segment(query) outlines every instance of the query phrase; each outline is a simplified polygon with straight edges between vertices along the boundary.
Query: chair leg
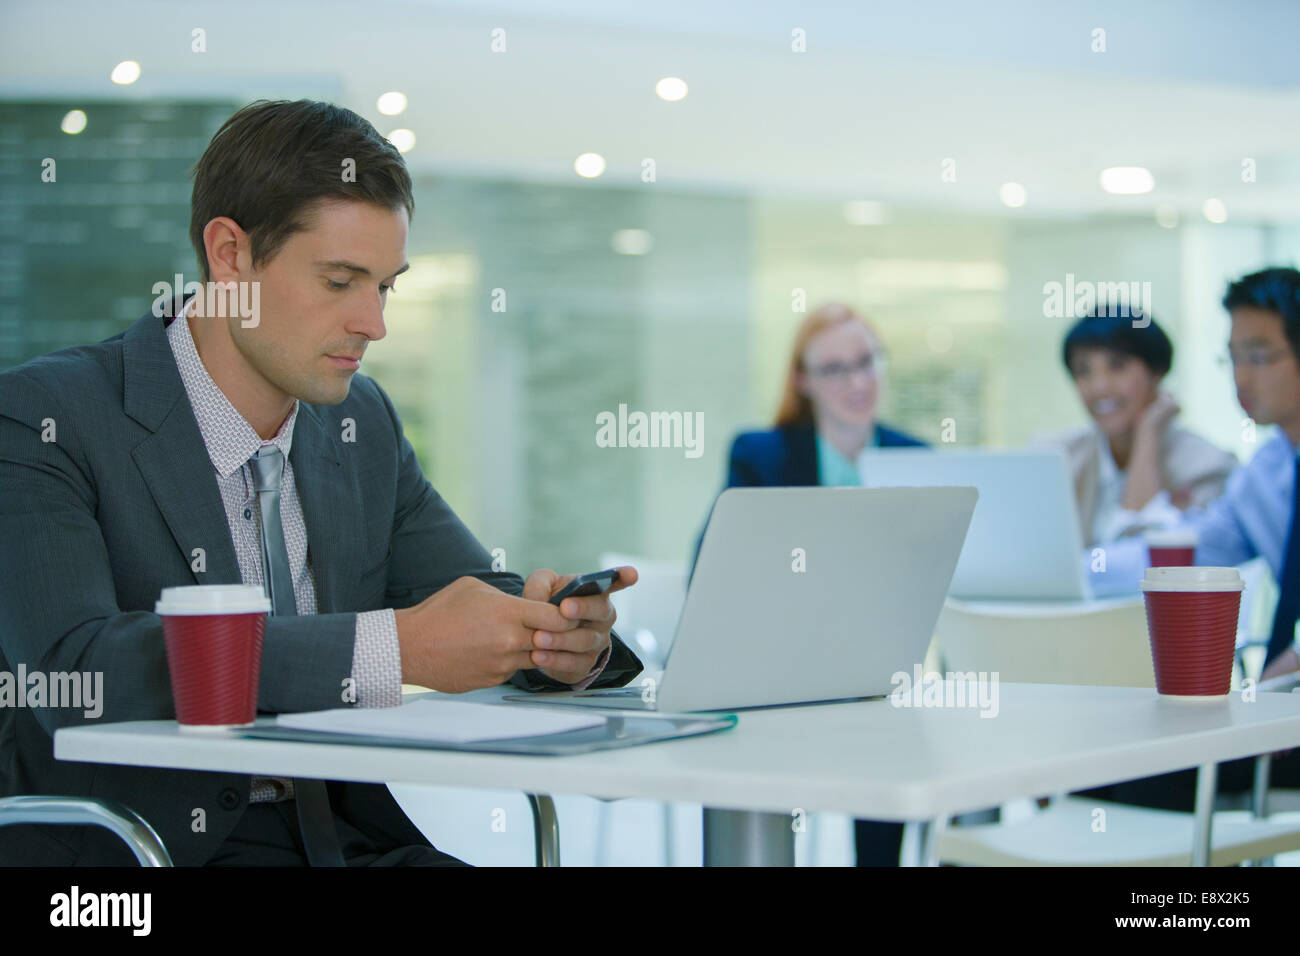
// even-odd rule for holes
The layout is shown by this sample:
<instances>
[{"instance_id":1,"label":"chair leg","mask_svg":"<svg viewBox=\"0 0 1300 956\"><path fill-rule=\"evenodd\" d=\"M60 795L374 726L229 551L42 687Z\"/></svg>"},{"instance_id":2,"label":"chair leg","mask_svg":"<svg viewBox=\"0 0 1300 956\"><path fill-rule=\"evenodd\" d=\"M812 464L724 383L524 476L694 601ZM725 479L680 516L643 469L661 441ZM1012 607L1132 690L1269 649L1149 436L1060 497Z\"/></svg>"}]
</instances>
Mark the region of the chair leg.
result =
<instances>
[{"instance_id":1,"label":"chair leg","mask_svg":"<svg viewBox=\"0 0 1300 956\"><path fill-rule=\"evenodd\" d=\"M1198 772L1195 799L1194 831L1192 853L1192 867L1206 867L1210 865L1211 857L1212 822L1217 783L1217 763L1209 763L1201 766Z\"/></svg>"},{"instance_id":2,"label":"chair leg","mask_svg":"<svg viewBox=\"0 0 1300 956\"><path fill-rule=\"evenodd\" d=\"M949 816L941 815L930 822L926 829L922 842L921 865L928 867L937 867L939 863L939 847L940 839L949 822Z\"/></svg>"},{"instance_id":3,"label":"chair leg","mask_svg":"<svg viewBox=\"0 0 1300 956\"><path fill-rule=\"evenodd\" d=\"M108 829L125 842L141 866L170 867L174 865L157 832L138 814L117 801L87 798L28 795L0 799L0 826L28 824L94 825Z\"/></svg>"},{"instance_id":4,"label":"chair leg","mask_svg":"<svg viewBox=\"0 0 1300 956\"><path fill-rule=\"evenodd\" d=\"M1262 819L1268 817L1268 793L1272 753L1260 755L1256 758L1252 794L1252 815L1257 819Z\"/></svg>"},{"instance_id":5,"label":"chair leg","mask_svg":"<svg viewBox=\"0 0 1300 956\"><path fill-rule=\"evenodd\" d=\"M1252 816L1256 819L1265 819L1269 814L1268 803L1272 753L1257 756L1255 764L1253 787L1251 797L1251 806ZM1275 857L1269 857L1251 861L1247 865L1270 867L1274 865Z\"/></svg>"},{"instance_id":6,"label":"chair leg","mask_svg":"<svg viewBox=\"0 0 1300 956\"><path fill-rule=\"evenodd\" d=\"M526 794L533 816L535 840L536 867L560 867L560 854L558 818L552 797L544 794Z\"/></svg>"}]
</instances>

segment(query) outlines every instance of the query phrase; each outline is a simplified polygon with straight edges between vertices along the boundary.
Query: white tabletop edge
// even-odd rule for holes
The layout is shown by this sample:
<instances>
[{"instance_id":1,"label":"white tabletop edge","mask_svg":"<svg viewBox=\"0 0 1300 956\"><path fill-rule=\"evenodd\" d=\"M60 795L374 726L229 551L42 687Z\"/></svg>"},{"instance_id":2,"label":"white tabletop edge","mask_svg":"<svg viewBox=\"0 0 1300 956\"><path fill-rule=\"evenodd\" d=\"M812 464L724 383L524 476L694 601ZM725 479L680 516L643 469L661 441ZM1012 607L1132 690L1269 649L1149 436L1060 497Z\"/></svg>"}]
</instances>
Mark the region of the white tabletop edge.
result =
<instances>
[{"instance_id":1,"label":"white tabletop edge","mask_svg":"<svg viewBox=\"0 0 1300 956\"><path fill-rule=\"evenodd\" d=\"M1300 746L1300 695L1269 694L1260 696L1260 706L1233 701L1213 704L1159 705L1173 723L1220 724L1156 739L1138 739L1030 757L1002 756L995 765L977 765L896 781L838 774L830 757L822 777L759 764L724 767L718 763L746 746L768 753L781 741L783 722L832 725L847 712L836 708L868 706L860 703L741 713L738 728L709 736L563 758L315 744L180 734L172 721L154 721L61 729L54 736L57 759L183 769L472 788L692 802L719 808L791 813L796 807L808 812L842 812L869 819L906 820L973 811L1022 797L1074 790ZM1097 707L1102 698L1149 711L1151 691L1122 688L1073 688L1004 684L1004 705L1048 697L1051 690ZM863 714L863 737L876 723L918 720L931 723L950 716L919 710L910 717L877 710Z\"/></svg>"}]
</instances>

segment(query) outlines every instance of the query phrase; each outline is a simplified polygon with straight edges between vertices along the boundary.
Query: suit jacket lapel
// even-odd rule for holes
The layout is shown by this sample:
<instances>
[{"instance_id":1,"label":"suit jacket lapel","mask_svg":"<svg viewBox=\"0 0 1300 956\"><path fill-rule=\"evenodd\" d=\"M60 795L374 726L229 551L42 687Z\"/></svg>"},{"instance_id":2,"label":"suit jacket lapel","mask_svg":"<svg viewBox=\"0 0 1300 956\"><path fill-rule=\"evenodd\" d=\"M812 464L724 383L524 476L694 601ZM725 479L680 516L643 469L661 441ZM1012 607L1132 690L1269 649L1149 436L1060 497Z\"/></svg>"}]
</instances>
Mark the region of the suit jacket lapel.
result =
<instances>
[{"instance_id":1,"label":"suit jacket lapel","mask_svg":"<svg viewBox=\"0 0 1300 956\"><path fill-rule=\"evenodd\" d=\"M240 583L241 579L226 515L212 466L165 333L164 320L148 313L124 333L124 410L153 433L131 453L155 502L193 574L196 583ZM350 591L361 569L355 563L365 523L357 474L340 460L338 438L328 433L316 408L300 402L290 456L308 535L308 546L316 585L317 609L321 614L348 608ZM206 571L194 572L193 549L204 548Z\"/></svg>"},{"instance_id":2,"label":"suit jacket lapel","mask_svg":"<svg viewBox=\"0 0 1300 956\"><path fill-rule=\"evenodd\" d=\"M309 555L315 579L318 613L354 610L349 599L362 569L358 566L357 557L361 550L366 519L356 469L342 462L340 452L341 436L335 436L327 428L320 413L312 406L300 403L289 457L307 531Z\"/></svg>"},{"instance_id":3,"label":"suit jacket lapel","mask_svg":"<svg viewBox=\"0 0 1300 956\"><path fill-rule=\"evenodd\" d=\"M131 451L133 459L197 584L240 583L240 576L226 515L211 462L166 338L163 319L148 313L124 333L124 411L153 433ZM204 549L203 571L195 571L195 548Z\"/></svg>"}]
</instances>

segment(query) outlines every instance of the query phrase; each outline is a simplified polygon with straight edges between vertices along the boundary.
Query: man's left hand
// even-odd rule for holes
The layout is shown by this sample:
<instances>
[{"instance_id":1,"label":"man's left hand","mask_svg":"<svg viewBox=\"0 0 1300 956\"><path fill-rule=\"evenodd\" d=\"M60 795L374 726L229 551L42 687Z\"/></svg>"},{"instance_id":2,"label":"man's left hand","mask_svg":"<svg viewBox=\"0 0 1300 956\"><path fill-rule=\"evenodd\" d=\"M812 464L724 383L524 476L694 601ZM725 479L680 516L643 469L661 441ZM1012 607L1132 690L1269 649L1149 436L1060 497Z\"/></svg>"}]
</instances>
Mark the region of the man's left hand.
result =
<instances>
[{"instance_id":1,"label":"man's left hand","mask_svg":"<svg viewBox=\"0 0 1300 956\"><path fill-rule=\"evenodd\" d=\"M631 566L618 567L619 577L609 592L582 597L569 596L561 602L560 611L564 617L579 622L579 626L559 633L538 630L533 633L534 648L530 659L547 676L562 683L575 684L585 679L610 643L610 632L617 616L608 594L635 584L638 572ZM526 578L522 598L546 602L578 575L560 575L549 569L538 569Z\"/></svg>"}]
</instances>

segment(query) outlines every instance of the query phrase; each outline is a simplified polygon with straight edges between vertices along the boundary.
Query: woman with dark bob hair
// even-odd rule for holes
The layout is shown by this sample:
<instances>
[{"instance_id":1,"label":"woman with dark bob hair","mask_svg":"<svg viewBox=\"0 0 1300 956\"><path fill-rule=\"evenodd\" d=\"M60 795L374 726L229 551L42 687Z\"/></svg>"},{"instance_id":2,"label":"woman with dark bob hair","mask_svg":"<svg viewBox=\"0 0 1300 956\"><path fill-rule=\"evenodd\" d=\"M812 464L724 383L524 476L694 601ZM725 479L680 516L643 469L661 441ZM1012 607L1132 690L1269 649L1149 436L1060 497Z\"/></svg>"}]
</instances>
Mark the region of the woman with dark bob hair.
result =
<instances>
[{"instance_id":1,"label":"woman with dark bob hair","mask_svg":"<svg viewBox=\"0 0 1300 956\"><path fill-rule=\"evenodd\" d=\"M1145 530L1176 525L1182 509L1204 506L1221 494L1229 472L1237 465L1235 457L1173 421L1180 408L1159 386L1173 363L1173 345L1158 324L1148 316L1146 324L1136 324L1131 317L1093 314L1080 319L1065 335L1061 356L1093 424L1037 439L1035 443L1064 447L1072 470L1083 539L1090 549Z\"/></svg>"}]
</instances>

